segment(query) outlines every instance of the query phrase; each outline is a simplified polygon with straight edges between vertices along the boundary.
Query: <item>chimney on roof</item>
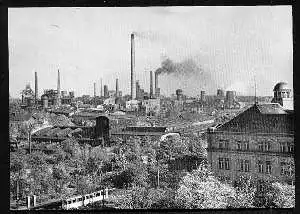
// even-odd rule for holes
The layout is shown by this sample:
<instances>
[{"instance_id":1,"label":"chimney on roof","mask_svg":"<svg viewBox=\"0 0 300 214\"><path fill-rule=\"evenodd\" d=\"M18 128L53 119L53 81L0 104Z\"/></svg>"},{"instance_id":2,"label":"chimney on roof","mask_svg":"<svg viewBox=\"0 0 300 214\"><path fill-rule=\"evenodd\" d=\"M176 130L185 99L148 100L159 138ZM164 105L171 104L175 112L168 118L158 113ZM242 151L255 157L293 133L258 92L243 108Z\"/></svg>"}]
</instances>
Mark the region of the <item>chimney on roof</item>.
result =
<instances>
[{"instance_id":1,"label":"chimney on roof","mask_svg":"<svg viewBox=\"0 0 300 214\"><path fill-rule=\"evenodd\" d=\"M94 97L96 97L96 83L94 81Z\"/></svg>"}]
</instances>

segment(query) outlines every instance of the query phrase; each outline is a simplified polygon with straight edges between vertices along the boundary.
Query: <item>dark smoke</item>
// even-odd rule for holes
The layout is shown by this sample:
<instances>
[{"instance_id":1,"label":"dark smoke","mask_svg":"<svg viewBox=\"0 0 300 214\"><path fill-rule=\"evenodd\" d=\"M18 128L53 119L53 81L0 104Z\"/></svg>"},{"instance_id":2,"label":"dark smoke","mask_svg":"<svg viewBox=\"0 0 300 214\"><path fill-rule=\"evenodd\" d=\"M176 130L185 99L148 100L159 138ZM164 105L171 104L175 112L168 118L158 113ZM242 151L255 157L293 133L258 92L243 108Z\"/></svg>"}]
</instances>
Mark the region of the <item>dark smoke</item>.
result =
<instances>
[{"instance_id":1,"label":"dark smoke","mask_svg":"<svg viewBox=\"0 0 300 214\"><path fill-rule=\"evenodd\" d=\"M174 63L173 61L168 58L161 62L161 68L158 68L155 72L158 74L169 74L180 75L189 76L202 73L203 72L202 68L201 68L197 65L193 59L188 59L178 63Z\"/></svg>"}]
</instances>

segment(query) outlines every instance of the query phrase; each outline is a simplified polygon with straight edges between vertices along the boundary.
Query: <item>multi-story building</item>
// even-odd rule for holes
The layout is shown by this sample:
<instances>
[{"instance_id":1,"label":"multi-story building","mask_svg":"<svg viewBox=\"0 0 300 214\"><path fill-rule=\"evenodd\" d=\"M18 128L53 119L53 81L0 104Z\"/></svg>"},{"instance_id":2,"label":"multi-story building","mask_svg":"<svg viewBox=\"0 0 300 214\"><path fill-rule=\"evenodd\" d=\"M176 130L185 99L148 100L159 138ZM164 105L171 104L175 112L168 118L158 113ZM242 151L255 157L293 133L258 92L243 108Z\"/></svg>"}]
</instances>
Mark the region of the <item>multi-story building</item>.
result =
<instances>
[{"instance_id":1,"label":"multi-story building","mask_svg":"<svg viewBox=\"0 0 300 214\"><path fill-rule=\"evenodd\" d=\"M145 109L146 116L147 115L158 115L160 110L160 99L147 99L142 101L142 105Z\"/></svg>"},{"instance_id":2,"label":"multi-story building","mask_svg":"<svg viewBox=\"0 0 300 214\"><path fill-rule=\"evenodd\" d=\"M258 181L265 180L285 182L293 184L295 179L294 175L294 116L293 111L287 110L277 103L271 103L267 104L255 104L229 121L221 125L214 127L208 128L208 160L211 166L213 173L222 180L233 181L237 180L241 176L251 177Z\"/></svg>"}]
</instances>

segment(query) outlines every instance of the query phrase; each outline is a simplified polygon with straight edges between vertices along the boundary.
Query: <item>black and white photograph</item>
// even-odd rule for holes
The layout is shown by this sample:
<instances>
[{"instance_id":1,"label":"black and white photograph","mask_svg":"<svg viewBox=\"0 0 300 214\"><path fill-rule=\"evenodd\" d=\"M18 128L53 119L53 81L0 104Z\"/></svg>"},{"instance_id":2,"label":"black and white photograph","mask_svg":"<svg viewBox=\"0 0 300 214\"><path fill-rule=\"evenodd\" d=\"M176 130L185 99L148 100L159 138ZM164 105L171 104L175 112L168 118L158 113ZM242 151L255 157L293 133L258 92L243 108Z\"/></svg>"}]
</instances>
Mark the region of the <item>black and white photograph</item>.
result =
<instances>
[{"instance_id":1,"label":"black and white photograph","mask_svg":"<svg viewBox=\"0 0 300 214\"><path fill-rule=\"evenodd\" d=\"M140 7L22 7L8 8L9 106L9 206L11 211L22 210L110 210L156 210L167 209L198 210L272 208L295 208L295 175L294 142L295 127L293 77L293 9L291 5L267 6L162 6Z\"/></svg>"}]
</instances>

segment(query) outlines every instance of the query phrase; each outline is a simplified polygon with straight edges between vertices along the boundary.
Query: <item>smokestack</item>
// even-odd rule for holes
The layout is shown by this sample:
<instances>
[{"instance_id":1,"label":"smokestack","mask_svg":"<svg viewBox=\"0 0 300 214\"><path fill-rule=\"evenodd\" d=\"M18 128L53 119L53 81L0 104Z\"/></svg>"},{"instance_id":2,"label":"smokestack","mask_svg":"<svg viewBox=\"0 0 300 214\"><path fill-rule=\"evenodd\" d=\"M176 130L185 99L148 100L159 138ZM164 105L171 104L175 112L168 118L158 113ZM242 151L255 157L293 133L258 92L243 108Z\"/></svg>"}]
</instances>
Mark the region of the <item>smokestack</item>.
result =
<instances>
[{"instance_id":1,"label":"smokestack","mask_svg":"<svg viewBox=\"0 0 300 214\"><path fill-rule=\"evenodd\" d=\"M94 97L96 97L96 83L94 81Z\"/></svg>"},{"instance_id":2,"label":"smokestack","mask_svg":"<svg viewBox=\"0 0 300 214\"><path fill-rule=\"evenodd\" d=\"M104 97L107 98L108 96L108 86L106 85L104 85Z\"/></svg>"},{"instance_id":3,"label":"smokestack","mask_svg":"<svg viewBox=\"0 0 300 214\"><path fill-rule=\"evenodd\" d=\"M205 100L205 91L201 91L200 94L201 92L201 98L200 98L203 103Z\"/></svg>"},{"instance_id":4,"label":"smokestack","mask_svg":"<svg viewBox=\"0 0 300 214\"><path fill-rule=\"evenodd\" d=\"M37 104L38 96L38 83L37 72L35 72L35 104Z\"/></svg>"},{"instance_id":5,"label":"smokestack","mask_svg":"<svg viewBox=\"0 0 300 214\"><path fill-rule=\"evenodd\" d=\"M159 88L158 87L158 75L159 75L156 71L155 74L155 89Z\"/></svg>"},{"instance_id":6,"label":"smokestack","mask_svg":"<svg viewBox=\"0 0 300 214\"><path fill-rule=\"evenodd\" d=\"M136 99L136 90L135 86L136 82L135 71L135 48L134 39L134 35L132 32L131 37L131 97L132 99Z\"/></svg>"},{"instance_id":7,"label":"smokestack","mask_svg":"<svg viewBox=\"0 0 300 214\"><path fill-rule=\"evenodd\" d=\"M119 87L118 78L116 78L116 97L119 97Z\"/></svg>"},{"instance_id":8,"label":"smokestack","mask_svg":"<svg viewBox=\"0 0 300 214\"><path fill-rule=\"evenodd\" d=\"M150 71L150 98L153 98L153 73L154 72Z\"/></svg>"},{"instance_id":9,"label":"smokestack","mask_svg":"<svg viewBox=\"0 0 300 214\"><path fill-rule=\"evenodd\" d=\"M60 94L61 93L60 89L61 91L60 86L60 72L58 68L58 72L57 87L57 94L58 92L57 97L57 105L60 105L61 102L60 97L61 99Z\"/></svg>"},{"instance_id":10,"label":"smokestack","mask_svg":"<svg viewBox=\"0 0 300 214\"><path fill-rule=\"evenodd\" d=\"M140 89L139 80L137 80L135 85L136 87L135 86L136 94L136 99L141 99Z\"/></svg>"},{"instance_id":11,"label":"smokestack","mask_svg":"<svg viewBox=\"0 0 300 214\"><path fill-rule=\"evenodd\" d=\"M102 82L102 77L100 80L100 97L104 96L103 95L103 90L102 92L103 87Z\"/></svg>"}]
</instances>

